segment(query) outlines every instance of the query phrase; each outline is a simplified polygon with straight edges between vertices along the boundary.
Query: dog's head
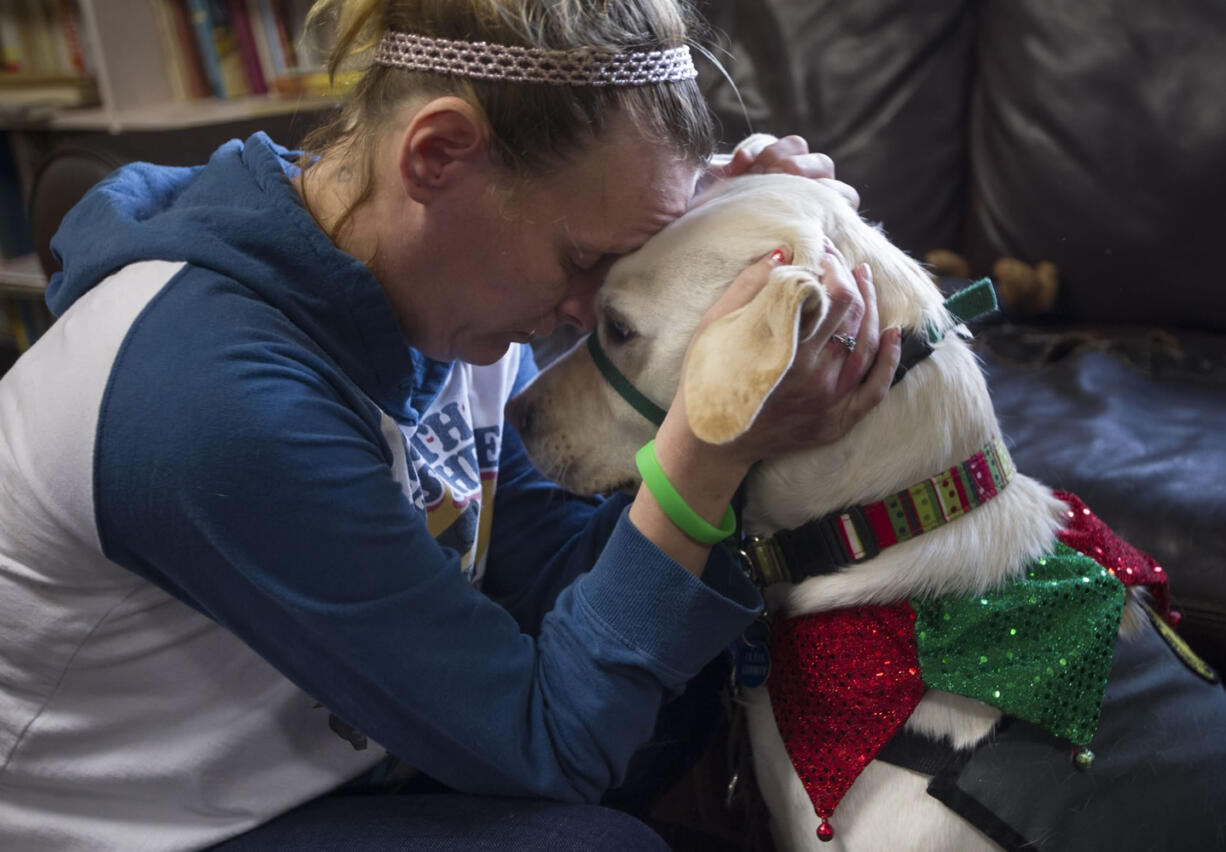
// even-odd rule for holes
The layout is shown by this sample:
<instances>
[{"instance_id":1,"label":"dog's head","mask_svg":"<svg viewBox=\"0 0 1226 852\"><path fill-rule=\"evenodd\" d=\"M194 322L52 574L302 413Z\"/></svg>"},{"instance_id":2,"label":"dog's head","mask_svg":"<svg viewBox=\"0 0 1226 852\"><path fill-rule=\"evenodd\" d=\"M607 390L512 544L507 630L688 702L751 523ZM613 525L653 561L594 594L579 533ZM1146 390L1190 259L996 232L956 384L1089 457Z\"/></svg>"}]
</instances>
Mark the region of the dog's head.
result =
<instances>
[{"instance_id":1,"label":"dog's head","mask_svg":"<svg viewBox=\"0 0 1226 852\"><path fill-rule=\"evenodd\" d=\"M938 291L924 272L875 229L863 222L839 194L818 182L783 174L726 179L697 201L690 211L612 267L598 297L596 336L610 363L642 394L660 408L668 408L680 382L683 360L702 316L746 266L781 245L791 248L792 265L776 271L752 302L705 328L686 365L687 414L697 435L713 442L729 441L747 427L791 361L798 341L810 334L824 315L827 300L816 273L827 236L853 265L866 260L874 270L881 323L917 327L948 324ZM547 369L509 405L508 415L520 432L534 464L565 488L581 493L604 493L636 486L638 479L633 452L654 435L655 425L627 402L602 374L588 347L581 342Z\"/></svg>"}]
</instances>

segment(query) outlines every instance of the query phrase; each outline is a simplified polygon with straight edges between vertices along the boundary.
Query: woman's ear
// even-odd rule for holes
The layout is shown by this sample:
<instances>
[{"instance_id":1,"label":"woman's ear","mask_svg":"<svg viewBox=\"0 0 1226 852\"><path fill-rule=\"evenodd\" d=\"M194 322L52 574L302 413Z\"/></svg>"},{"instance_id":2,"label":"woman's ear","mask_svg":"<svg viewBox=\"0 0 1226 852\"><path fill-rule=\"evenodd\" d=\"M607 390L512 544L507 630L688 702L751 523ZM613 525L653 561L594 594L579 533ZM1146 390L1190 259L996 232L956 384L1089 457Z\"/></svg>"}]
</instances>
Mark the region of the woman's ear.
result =
<instances>
[{"instance_id":1,"label":"woman's ear","mask_svg":"<svg viewBox=\"0 0 1226 852\"><path fill-rule=\"evenodd\" d=\"M443 190L474 168L484 171L488 166L489 126L481 112L467 101L457 97L447 96L432 100L419 109L404 129L399 149L399 170L408 194L418 203L427 203Z\"/></svg>"}]
</instances>

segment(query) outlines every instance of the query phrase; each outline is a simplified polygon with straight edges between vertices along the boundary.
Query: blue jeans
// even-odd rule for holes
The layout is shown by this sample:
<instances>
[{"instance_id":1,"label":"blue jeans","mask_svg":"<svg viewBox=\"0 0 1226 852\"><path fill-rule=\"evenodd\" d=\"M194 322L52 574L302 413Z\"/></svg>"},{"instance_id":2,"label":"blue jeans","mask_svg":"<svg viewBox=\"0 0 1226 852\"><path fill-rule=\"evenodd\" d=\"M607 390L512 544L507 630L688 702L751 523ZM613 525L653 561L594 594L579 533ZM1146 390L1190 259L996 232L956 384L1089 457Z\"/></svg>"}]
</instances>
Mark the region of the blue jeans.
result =
<instances>
[{"instance_id":1,"label":"blue jeans","mask_svg":"<svg viewBox=\"0 0 1226 852\"><path fill-rule=\"evenodd\" d=\"M657 834L633 816L597 805L575 805L524 799L495 798L439 793L399 795L327 795L214 848L215 852L375 852L590 852L668 852L669 847Z\"/></svg>"},{"instance_id":2,"label":"blue jeans","mask_svg":"<svg viewBox=\"0 0 1226 852\"><path fill-rule=\"evenodd\" d=\"M633 756L622 785L607 794L601 805L574 805L537 800L462 795L420 775L398 793L383 793L362 786L361 779L330 795L323 796L214 848L210 852L440 852L669 852L669 844L643 822L657 798L679 781L707 747L723 719L722 689L728 674L727 660L721 657L705 668L678 698L663 707L652 739ZM664 826L676 850L715 849L710 840L676 826Z\"/></svg>"}]
</instances>

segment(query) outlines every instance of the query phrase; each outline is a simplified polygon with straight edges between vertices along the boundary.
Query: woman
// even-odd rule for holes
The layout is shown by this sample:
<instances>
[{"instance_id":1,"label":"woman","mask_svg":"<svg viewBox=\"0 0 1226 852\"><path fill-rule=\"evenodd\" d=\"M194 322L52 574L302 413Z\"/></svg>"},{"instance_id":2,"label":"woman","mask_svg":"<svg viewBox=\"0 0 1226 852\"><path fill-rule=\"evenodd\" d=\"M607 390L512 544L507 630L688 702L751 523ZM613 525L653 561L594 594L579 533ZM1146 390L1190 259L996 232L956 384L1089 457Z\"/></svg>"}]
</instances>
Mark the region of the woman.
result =
<instances>
[{"instance_id":1,"label":"woman","mask_svg":"<svg viewBox=\"0 0 1226 852\"><path fill-rule=\"evenodd\" d=\"M237 840L245 848L310 842L354 848L470 848L476 831L536 849L557 829L532 822L546 800L573 804L555 811L614 848L651 848L643 826L591 805L620 780L632 753L650 735L659 707L754 618L761 601L725 554L682 530L645 488L632 500L592 501L565 495L531 468L501 408L535 370L527 342L563 323L591 328L593 296L607 265L683 212L711 148L711 129L684 46L689 23L674 0L602 4L516 0L325 0L312 13L338 29L332 68L377 44L373 61L337 123L302 163L261 134L222 146L205 166L182 170L134 163L95 188L67 217L53 245L64 265L47 292L60 321L0 382L4 497L0 510L0 845L7 849L199 849L221 842L314 799L314 803ZM872 282L831 255L824 271L836 306L829 329L861 340L854 352L820 334L776 393L762 425L731 446L705 446L690 434L679 396L656 439L661 469L696 513L715 524L751 463L767 454L836 438L885 394L897 355L897 334L886 335L875 367L876 328L861 322ZM318 797L360 776L387 771L387 754L470 796L356 805ZM728 166L828 174L827 161L789 140ZM748 299L787 250L750 266L712 316ZM526 58L506 45L549 49Z\"/></svg>"}]
</instances>

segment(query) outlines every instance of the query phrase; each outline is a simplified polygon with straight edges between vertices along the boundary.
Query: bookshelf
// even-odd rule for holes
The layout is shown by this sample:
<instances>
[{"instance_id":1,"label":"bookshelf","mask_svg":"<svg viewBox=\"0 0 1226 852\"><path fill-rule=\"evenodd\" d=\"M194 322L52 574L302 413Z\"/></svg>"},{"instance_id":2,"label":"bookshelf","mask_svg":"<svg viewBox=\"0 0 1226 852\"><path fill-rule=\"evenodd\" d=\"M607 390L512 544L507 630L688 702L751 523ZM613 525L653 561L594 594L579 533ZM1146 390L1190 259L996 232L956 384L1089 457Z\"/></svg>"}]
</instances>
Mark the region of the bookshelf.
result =
<instances>
[{"instance_id":1,"label":"bookshelf","mask_svg":"<svg viewBox=\"0 0 1226 852\"><path fill-rule=\"evenodd\" d=\"M0 295L22 298L40 298L47 284L36 254L30 253L10 259L0 259Z\"/></svg>"},{"instance_id":2,"label":"bookshelf","mask_svg":"<svg viewBox=\"0 0 1226 852\"><path fill-rule=\"evenodd\" d=\"M39 123L54 129L122 131L207 124L330 106L337 98L321 71L323 53L302 37L302 23L311 0L7 0L0 4L0 125ZM58 51L45 45L54 42Z\"/></svg>"},{"instance_id":3,"label":"bookshelf","mask_svg":"<svg viewBox=\"0 0 1226 852\"><path fill-rule=\"evenodd\" d=\"M321 70L323 55L302 40L302 23L311 0L0 0L0 219L11 225L28 216L31 185L41 159L60 146L96 144L123 152L123 157L179 165L204 161L212 149L228 139L262 129L285 144L293 145L338 102L339 92L329 86ZM30 335L13 324L41 310L46 280L25 227L0 227L0 348L24 348Z\"/></svg>"}]
</instances>

